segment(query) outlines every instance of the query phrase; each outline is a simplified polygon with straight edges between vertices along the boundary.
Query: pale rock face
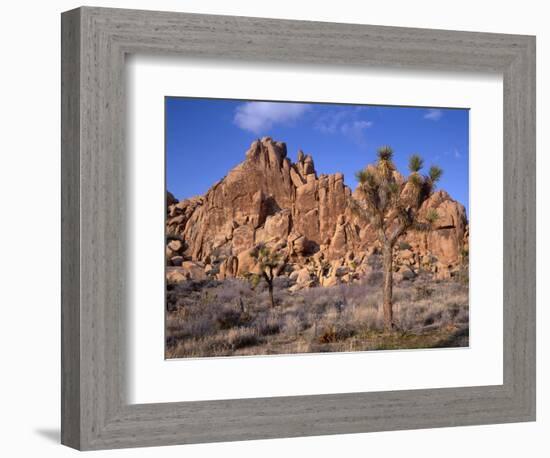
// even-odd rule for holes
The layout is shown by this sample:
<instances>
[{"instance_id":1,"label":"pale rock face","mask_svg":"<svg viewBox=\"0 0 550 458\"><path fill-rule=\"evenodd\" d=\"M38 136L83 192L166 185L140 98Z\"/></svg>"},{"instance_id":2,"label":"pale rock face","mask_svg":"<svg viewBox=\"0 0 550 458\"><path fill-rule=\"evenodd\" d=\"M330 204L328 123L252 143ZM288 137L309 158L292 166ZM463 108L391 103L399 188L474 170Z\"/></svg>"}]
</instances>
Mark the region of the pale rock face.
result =
<instances>
[{"instance_id":1,"label":"pale rock face","mask_svg":"<svg viewBox=\"0 0 550 458\"><path fill-rule=\"evenodd\" d=\"M402 251L401 250L400 257L404 260L409 260L414 258L414 254L410 249L406 249Z\"/></svg>"},{"instance_id":2,"label":"pale rock face","mask_svg":"<svg viewBox=\"0 0 550 458\"><path fill-rule=\"evenodd\" d=\"M256 244L263 243L284 253L286 262L295 264L296 270L301 272L311 261L336 263L329 274L318 279L323 286L353 279L370 270L358 261L380 248L376 233L365 218L352 213L349 207L350 202L358 197L344 183L344 176L340 173L317 176L312 156L299 150L295 164L288 158L286 145L266 137L252 143L245 155L245 159L208 190L205 195L177 201L172 194L167 193L166 233L174 238L166 246L167 265L174 265L170 259L181 257L180 274L198 279L205 277L204 268L195 263L216 262L219 266L218 279L240 276L258 269L249 253ZM412 246L410 251L396 253L397 263L413 270L432 259L444 266L453 266L459 263L463 250L468 248L468 224L464 207L453 199L444 191L436 191L422 206L421 215L434 208L439 216L433 230L426 233L410 231L401 238ZM336 276L337 267L345 265L352 269L348 274ZM396 172L398 180L404 179Z\"/></svg>"},{"instance_id":3,"label":"pale rock face","mask_svg":"<svg viewBox=\"0 0 550 458\"><path fill-rule=\"evenodd\" d=\"M239 263L237 256L229 256L222 262L219 269L218 278L221 280L228 278L236 277L238 273L238 269Z\"/></svg>"},{"instance_id":4,"label":"pale rock face","mask_svg":"<svg viewBox=\"0 0 550 458\"><path fill-rule=\"evenodd\" d=\"M237 257L238 260L237 265L237 276L243 276L249 273L260 274L260 269L255 260L251 255L253 248L250 248L240 253Z\"/></svg>"},{"instance_id":5,"label":"pale rock face","mask_svg":"<svg viewBox=\"0 0 550 458\"><path fill-rule=\"evenodd\" d=\"M327 277L326 277L322 280L321 285L324 287L329 287L337 285L341 283L341 279L335 275L331 275Z\"/></svg>"},{"instance_id":6,"label":"pale rock face","mask_svg":"<svg viewBox=\"0 0 550 458\"><path fill-rule=\"evenodd\" d=\"M303 268L298 271L295 272L296 276L296 283L301 284L305 284L311 281L311 275L308 269L307 268Z\"/></svg>"},{"instance_id":7,"label":"pale rock face","mask_svg":"<svg viewBox=\"0 0 550 458\"><path fill-rule=\"evenodd\" d=\"M439 263L436 265L435 272L435 278L439 280L446 280L451 278L451 268L447 265Z\"/></svg>"},{"instance_id":8,"label":"pale rock face","mask_svg":"<svg viewBox=\"0 0 550 458\"><path fill-rule=\"evenodd\" d=\"M254 229L252 225L245 225L237 227L233 232L232 239L232 254L237 255L241 252L253 246L254 242Z\"/></svg>"},{"instance_id":9,"label":"pale rock face","mask_svg":"<svg viewBox=\"0 0 550 458\"><path fill-rule=\"evenodd\" d=\"M168 283L179 283L184 281L187 280L186 276L182 273L176 270L172 270L167 272L166 278Z\"/></svg>"},{"instance_id":10,"label":"pale rock face","mask_svg":"<svg viewBox=\"0 0 550 458\"><path fill-rule=\"evenodd\" d=\"M439 216L434 224L434 229L428 233L416 233L412 232L405 237L409 243L418 245L425 251L436 257L438 261L444 264L454 264L458 262L461 255L461 251L465 248L467 236L466 233L468 225L465 209L463 205L453 200L445 191L438 190L423 204L420 213L425 215L429 209L434 209Z\"/></svg>"},{"instance_id":11,"label":"pale rock face","mask_svg":"<svg viewBox=\"0 0 550 458\"><path fill-rule=\"evenodd\" d=\"M301 187L305 182L304 181L300 174L296 170L293 165L293 167L291 167L289 172L291 180L294 186L297 188Z\"/></svg>"},{"instance_id":12,"label":"pale rock face","mask_svg":"<svg viewBox=\"0 0 550 458\"><path fill-rule=\"evenodd\" d=\"M179 240L171 240L168 244L168 248L174 252L174 253L178 253L183 247L183 245L181 241Z\"/></svg>"},{"instance_id":13,"label":"pale rock face","mask_svg":"<svg viewBox=\"0 0 550 458\"><path fill-rule=\"evenodd\" d=\"M334 259L344 256L348 248L346 232L346 227L345 223L339 221L336 227L330 244L329 251L329 258Z\"/></svg>"},{"instance_id":14,"label":"pale rock face","mask_svg":"<svg viewBox=\"0 0 550 458\"><path fill-rule=\"evenodd\" d=\"M197 262L191 261L184 261L176 267L173 267L168 270L166 278L168 282L178 283L182 281L190 279L197 280L205 280L207 276L204 269L204 266Z\"/></svg>"},{"instance_id":15,"label":"pale rock face","mask_svg":"<svg viewBox=\"0 0 550 458\"><path fill-rule=\"evenodd\" d=\"M307 255L309 246L308 241L303 235L294 233L289 237L290 250L290 254L302 257Z\"/></svg>"},{"instance_id":16,"label":"pale rock face","mask_svg":"<svg viewBox=\"0 0 550 458\"><path fill-rule=\"evenodd\" d=\"M290 279L296 283L290 288L290 291L295 291L313 286L316 284L316 280L308 269L304 267L304 268L295 271L290 274Z\"/></svg>"},{"instance_id":17,"label":"pale rock face","mask_svg":"<svg viewBox=\"0 0 550 458\"><path fill-rule=\"evenodd\" d=\"M272 215L268 216L266 219L264 227L266 236L270 239L285 240L289 234L291 219L291 214L289 209L284 209Z\"/></svg>"}]
</instances>

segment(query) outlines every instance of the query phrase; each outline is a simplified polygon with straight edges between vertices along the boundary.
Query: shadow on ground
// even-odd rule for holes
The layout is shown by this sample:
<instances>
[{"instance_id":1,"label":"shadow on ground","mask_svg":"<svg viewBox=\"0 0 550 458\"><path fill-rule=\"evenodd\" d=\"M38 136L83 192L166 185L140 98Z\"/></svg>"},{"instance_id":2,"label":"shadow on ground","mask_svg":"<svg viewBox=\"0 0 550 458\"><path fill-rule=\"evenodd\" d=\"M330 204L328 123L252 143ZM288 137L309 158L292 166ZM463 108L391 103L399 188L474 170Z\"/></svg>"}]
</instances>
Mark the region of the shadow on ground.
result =
<instances>
[{"instance_id":1,"label":"shadow on ground","mask_svg":"<svg viewBox=\"0 0 550 458\"><path fill-rule=\"evenodd\" d=\"M40 429L36 429L35 432L37 434L48 440L59 444L60 442L60 430L58 429L51 429L44 428Z\"/></svg>"},{"instance_id":2,"label":"shadow on ground","mask_svg":"<svg viewBox=\"0 0 550 458\"><path fill-rule=\"evenodd\" d=\"M468 346L469 342L469 327L465 327L459 329L446 338L442 340L437 343L437 347L464 347Z\"/></svg>"}]
</instances>

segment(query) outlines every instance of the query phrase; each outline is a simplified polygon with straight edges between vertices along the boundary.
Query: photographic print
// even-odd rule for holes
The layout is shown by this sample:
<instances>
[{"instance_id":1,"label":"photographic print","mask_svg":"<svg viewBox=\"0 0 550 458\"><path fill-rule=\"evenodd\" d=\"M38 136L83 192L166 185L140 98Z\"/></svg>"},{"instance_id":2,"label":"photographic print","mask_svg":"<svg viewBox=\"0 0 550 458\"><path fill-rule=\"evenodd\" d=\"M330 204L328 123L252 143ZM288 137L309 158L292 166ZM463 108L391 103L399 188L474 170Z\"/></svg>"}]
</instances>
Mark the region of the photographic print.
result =
<instances>
[{"instance_id":1,"label":"photographic print","mask_svg":"<svg viewBox=\"0 0 550 458\"><path fill-rule=\"evenodd\" d=\"M469 346L469 109L463 108L418 107L165 97L166 210L165 273L165 355L166 359L460 347Z\"/></svg>"}]
</instances>

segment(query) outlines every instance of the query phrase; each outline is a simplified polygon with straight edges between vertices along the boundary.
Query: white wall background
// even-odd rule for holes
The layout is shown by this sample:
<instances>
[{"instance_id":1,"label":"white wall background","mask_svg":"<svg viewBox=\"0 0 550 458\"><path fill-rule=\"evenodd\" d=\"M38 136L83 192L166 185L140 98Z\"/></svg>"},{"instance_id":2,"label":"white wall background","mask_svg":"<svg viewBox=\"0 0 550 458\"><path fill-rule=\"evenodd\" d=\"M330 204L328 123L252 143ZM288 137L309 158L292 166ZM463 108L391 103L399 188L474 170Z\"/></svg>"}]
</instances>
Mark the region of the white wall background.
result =
<instances>
[{"instance_id":1,"label":"white wall background","mask_svg":"<svg viewBox=\"0 0 550 458\"><path fill-rule=\"evenodd\" d=\"M0 417L2 436L0 451L3 456L74 456L77 452L59 445L60 327L60 222L60 161L59 157L60 91L59 57L60 53L60 12L80 5L73 1L57 0L52 2L11 2L3 5L0 32L2 67L0 73L0 206L0 348L3 366L0 381ZM550 271L544 261L550 256L548 239L542 235L549 230L548 199L550 185L542 180L549 172L549 161L544 152L550 148L548 134L542 129L549 124L550 35L544 1L526 0L521 2L465 0L457 2L394 0L390 2L360 2L349 0L322 3L318 0L262 2L250 0L223 0L151 1L143 0L97 1L93 4L100 6L166 10L205 13L467 30L537 35L538 125L538 365L538 419L536 423L498 425L276 440L98 452L98 456L225 456L229 457L276 456L302 456L329 457L351 455L370 455L449 458L488 455L502 457L549 457L550 399L548 393L550 333L550 315L544 306L550 300L548 286L544 284Z\"/></svg>"}]
</instances>

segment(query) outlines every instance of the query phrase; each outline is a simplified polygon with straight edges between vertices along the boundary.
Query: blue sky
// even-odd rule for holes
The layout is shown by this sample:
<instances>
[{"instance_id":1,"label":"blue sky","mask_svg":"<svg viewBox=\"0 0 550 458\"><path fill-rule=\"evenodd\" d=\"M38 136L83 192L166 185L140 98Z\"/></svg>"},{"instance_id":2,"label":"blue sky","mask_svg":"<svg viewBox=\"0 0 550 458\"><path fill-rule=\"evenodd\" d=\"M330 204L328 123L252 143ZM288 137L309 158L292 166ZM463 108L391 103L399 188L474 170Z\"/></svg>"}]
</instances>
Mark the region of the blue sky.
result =
<instances>
[{"instance_id":1,"label":"blue sky","mask_svg":"<svg viewBox=\"0 0 550 458\"><path fill-rule=\"evenodd\" d=\"M286 142L289 157L294 161L300 148L313 157L317 174L343 172L347 185L354 189L356 185L354 173L376 159L376 148L388 144L394 149L394 160L400 172L407 173L408 157L415 152L424 158L426 174L430 165L437 164L445 171L439 186L468 208L469 114L467 109L426 108L365 105L319 104L166 97L166 175L167 189L180 199L203 194L233 167L244 160L246 150L255 139L267 136Z\"/></svg>"}]
</instances>

